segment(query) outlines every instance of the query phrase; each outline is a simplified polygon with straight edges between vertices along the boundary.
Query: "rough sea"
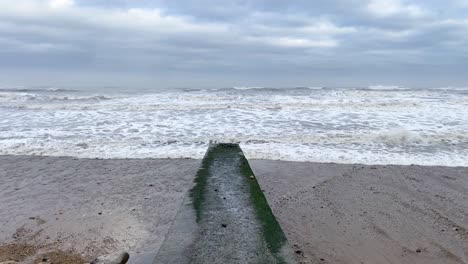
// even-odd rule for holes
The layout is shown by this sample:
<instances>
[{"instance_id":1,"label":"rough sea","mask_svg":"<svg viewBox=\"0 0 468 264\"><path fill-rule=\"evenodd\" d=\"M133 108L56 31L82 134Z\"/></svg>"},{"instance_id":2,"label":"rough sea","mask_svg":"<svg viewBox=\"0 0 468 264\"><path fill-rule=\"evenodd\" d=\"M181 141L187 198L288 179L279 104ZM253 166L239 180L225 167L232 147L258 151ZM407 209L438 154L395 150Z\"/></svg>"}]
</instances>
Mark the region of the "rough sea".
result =
<instances>
[{"instance_id":1,"label":"rough sea","mask_svg":"<svg viewBox=\"0 0 468 264\"><path fill-rule=\"evenodd\" d=\"M68 156L87 158L202 158L210 141L217 142L239 142L248 158L299 161L376 164L402 164L468 166L468 88L412 88L380 86L355 88L300 87L292 88L242 87L213 89L177 89L141 90L108 88L78 89L14 87L0 87L0 155L35 155Z\"/></svg>"}]
</instances>

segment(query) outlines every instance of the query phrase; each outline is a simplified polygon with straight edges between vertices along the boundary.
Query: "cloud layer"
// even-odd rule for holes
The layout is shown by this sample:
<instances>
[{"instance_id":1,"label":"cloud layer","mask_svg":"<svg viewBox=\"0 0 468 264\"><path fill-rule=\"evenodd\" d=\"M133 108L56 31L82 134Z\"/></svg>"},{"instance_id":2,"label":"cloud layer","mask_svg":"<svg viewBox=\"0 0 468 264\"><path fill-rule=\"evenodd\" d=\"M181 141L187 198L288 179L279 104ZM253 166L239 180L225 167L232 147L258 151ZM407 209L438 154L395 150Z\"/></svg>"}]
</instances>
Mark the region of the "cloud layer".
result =
<instances>
[{"instance_id":1,"label":"cloud layer","mask_svg":"<svg viewBox=\"0 0 468 264\"><path fill-rule=\"evenodd\" d=\"M290 85L364 85L378 82L408 85L468 85L468 81L463 74L468 63L468 19L465 15L468 7L465 0L455 0L442 4L432 1L374 0L295 1L291 3L277 0L242 1L238 0L168 1L114 1L42 0L0 0L0 83L49 84L58 83L74 85L77 81L90 85L110 85L201 86L261 85L283 86Z\"/></svg>"}]
</instances>

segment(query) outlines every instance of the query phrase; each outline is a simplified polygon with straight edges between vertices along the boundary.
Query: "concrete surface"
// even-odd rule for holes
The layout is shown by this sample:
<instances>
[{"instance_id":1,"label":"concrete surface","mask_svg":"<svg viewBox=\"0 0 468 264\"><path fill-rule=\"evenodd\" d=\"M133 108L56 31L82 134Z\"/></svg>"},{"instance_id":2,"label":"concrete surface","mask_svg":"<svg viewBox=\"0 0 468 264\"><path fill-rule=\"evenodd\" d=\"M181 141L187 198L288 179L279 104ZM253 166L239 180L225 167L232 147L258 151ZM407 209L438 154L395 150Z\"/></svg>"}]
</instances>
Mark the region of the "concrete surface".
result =
<instances>
[{"instance_id":1,"label":"concrete surface","mask_svg":"<svg viewBox=\"0 0 468 264\"><path fill-rule=\"evenodd\" d=\"M244 264L279 263L295 263L285 236L274 216L239 146L234 144L220 144L211 146L207 153L197 174L194 187L186 197L183 205L177 216L174 224L171 228L154 262L155 264L176 263L240 263Z\"/></svg>"}]
</instances>

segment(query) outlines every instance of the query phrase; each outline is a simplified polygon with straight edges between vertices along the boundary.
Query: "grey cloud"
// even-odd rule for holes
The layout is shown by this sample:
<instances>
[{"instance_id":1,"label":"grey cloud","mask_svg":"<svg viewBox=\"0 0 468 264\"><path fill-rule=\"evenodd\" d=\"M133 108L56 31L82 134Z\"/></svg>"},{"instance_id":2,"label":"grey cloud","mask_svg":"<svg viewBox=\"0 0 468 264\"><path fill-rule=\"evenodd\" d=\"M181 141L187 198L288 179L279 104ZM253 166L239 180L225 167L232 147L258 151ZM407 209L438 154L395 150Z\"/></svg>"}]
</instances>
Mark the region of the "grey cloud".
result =
<instances>
[{"instance_id":1,"label":"grey cloud","mask_svg":"<svg viewBox=\"0 0 468 264\"><path fill-rule=\"evenodd\" d=\"M229 0L221 2L212 0L189 1L139 1L137 6L134 1L77 1L73 6L51 9L47 1L31 0L18 0L32 5L28 9L12 6L5 0L0 0L0 68L7 72L31 72L47 69L53 72L68 70L73 71L73 76L82 74L89 76L92 71L96 82L103 82L102 78L95 77L101 73L106 76L113 73L124 76L158 76L160 82L170 86L181 81L169 76L183 74L187 84L204 82L208 85L227 85L240 82L270 85L274 84L309 85L334 82L343 85L347 82L363 84L379 81L388 82L393 79L398 82L435 84L424 75L437 73L439 80L462 84L468 82L460 73L460 69L467 64L468 22L456 14L455 2L451 5L453 10L445 14L439 14L437 3L388 0L394 9L390 12L372 14L368 8L369 2L378 0L329 1L297 1L290 3L283 1L239 1ZM337 82L335 74L350 74ZM65 83L72 74L61 74ZM424 14L414 10L416 6L424 10ZM385 0L379 0L378 5L386 5ZM126 82L135 82L134 78L129 77Z\"/></svg>"}]
</instances>

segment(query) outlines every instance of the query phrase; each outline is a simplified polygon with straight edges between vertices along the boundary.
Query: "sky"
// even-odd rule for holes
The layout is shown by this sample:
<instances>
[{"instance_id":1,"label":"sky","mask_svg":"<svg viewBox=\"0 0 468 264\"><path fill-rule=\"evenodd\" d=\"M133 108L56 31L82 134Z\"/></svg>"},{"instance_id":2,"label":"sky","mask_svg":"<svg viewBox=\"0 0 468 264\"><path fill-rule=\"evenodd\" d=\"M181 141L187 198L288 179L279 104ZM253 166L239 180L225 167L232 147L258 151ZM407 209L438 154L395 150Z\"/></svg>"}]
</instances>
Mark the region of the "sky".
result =
<instances>
[{"instance_id":1,"label":"sky","mask_svg":"<svg viewBox=\"0 0 468 264\"><path fill-rule=\"evenodd\" d=\"M434 86L468 86L468 0L290 0L197 0L176 1L169 0L0 0L0 85L138 86L167 87L294 86L364 86L369 85Z\"/></svg>"}]
</instances>

